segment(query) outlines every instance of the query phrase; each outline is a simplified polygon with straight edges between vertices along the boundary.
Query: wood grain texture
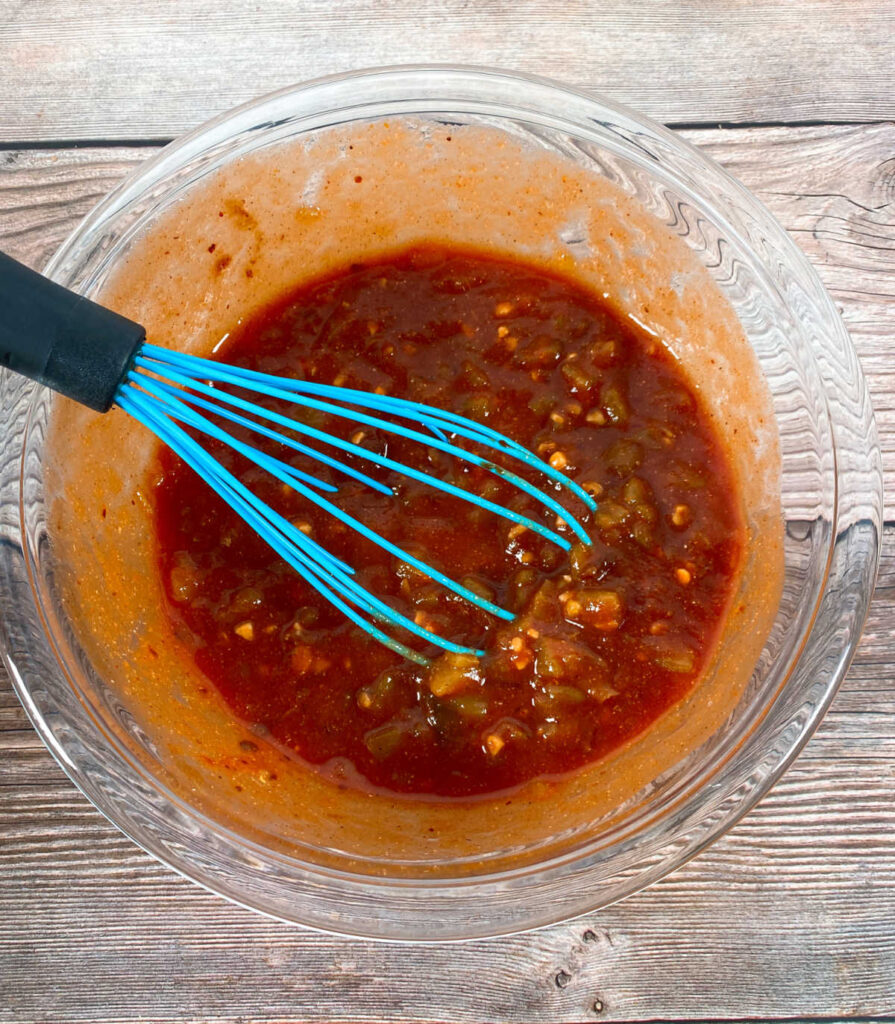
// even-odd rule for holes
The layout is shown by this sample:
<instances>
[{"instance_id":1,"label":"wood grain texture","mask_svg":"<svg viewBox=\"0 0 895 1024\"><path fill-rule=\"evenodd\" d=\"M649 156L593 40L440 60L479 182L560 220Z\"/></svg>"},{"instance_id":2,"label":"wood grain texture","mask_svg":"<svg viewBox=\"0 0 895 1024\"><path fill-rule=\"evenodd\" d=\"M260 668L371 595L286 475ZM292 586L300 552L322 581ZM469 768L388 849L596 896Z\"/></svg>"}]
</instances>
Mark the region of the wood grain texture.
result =
<instances>
[{"instance_id":1,"label":"wood grain texture","mask_svg":"<svg viewBox=\"0 0 895 1024\"><path fill-rule=\"evenodd\" d=\"M7 682L0 682L0 1022L86 1024L371 1021L748 1021L811 1018L895 1021L895 522L886 532L881 576L864 639L834 706L791 770L757 808L713 847L651 889L593 916L528 935L447 947L406 947L327 937L267 920L207 894L149 859L113 828L70 785L31 729ZM879 417L889 495L888 518L895 519L895 169L895 124L873 126L690 132L688 138L706 147L767 203L812 259L841 309L864 362ZM136 148L0 153L0 247L39 266L99 196L150 150Z\"/></svg>"},{"instance_id":2,"label":"wood grain texture","mask_svg":"<svg viewBox=\"0 0 895 1024\"><path fill-rule=\"evenodd\" d=\"M0 141L168 138L227 108L268 91L323 74L405 62L472 62L547 75L574 85L600 90L665 122L870 121L894 117L892 10L891 0L689 0L565 0L560 4L547 0L337 0L268 0L263 5L250 0L197 0L136 5L115 0L0 0Z\"/></svg>"}]
</instances>

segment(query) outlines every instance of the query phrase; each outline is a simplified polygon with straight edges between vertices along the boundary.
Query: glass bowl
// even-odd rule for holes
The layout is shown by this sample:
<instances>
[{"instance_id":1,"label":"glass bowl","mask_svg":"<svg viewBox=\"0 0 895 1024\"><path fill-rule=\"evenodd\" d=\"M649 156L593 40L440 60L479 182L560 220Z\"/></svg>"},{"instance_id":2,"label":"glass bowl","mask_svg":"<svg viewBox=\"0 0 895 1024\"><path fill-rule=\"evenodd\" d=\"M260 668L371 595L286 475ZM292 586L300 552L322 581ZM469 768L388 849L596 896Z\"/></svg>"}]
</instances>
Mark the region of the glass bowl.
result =
<instances>
[{"instance_id":1,"label":"glass bowl","mask_svg":"<svg viewBox=\"0 0 895 1024\"><path fill-rule=\"evenodd\" d=\"M227 113L169 146L134 172L90 214L54 257L45 272L62 285L95 294L143 227L210 172L242 155L335 126L410 117L436 125L490 125L608 179L682 239L734 308L769 388L779 443L783 565L782 596L762 651L734 710L707 739L643 788L622 820L533 848L515 861L482 859L478 866L377 866L375 871L334 849L314 857L243 833L165 783L155 764L153 746L123 697L96 672L60 597L58 556L52 540L44 475L51 398L46 391L6 373L0 379L3 432L0 468L0 637L14 685L37 731L74 783L109 819L152 855L215 892L275 917L345 934L407 940L445 940L502 934L544 925L603 907L656 881L725 832L766 793L811 735L837 689L857 644L875 581L882 516L881 466L869 397L854 350L833 304L806 260L775 220L745 189L694 148L653 122L605 100L532 77L461 67L401 67L334 76L284 90Z\"/></svg>"}]
</instances>

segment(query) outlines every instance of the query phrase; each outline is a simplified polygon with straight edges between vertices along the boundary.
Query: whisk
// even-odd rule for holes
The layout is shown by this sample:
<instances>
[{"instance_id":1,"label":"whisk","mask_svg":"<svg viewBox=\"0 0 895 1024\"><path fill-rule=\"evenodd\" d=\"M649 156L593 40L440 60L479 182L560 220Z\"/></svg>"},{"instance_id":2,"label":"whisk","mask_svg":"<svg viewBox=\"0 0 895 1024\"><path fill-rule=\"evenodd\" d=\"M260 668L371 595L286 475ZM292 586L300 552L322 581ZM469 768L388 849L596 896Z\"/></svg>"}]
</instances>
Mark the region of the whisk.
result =
<instances>
[{"instance_id":1,"label":"whisk","mask_svg":"<svg viewBox=\"0 0 895 1024\"><path fill-rule=\"evenodd\" d=\"M259 405L238 393L258 394L339 417L426 445L498 476L535 499L586 546L591 541L578 519L550 494L504 466L452 440L460 439L541 472L556 488L564 488L591 512L597 508L593 497L570 478L515 441L478 422L432 406L390 396L256 372L148 344L144 327L58 285L0 252L0 364L102 413L116 406L147 427L195 471L310 585L371 637L414 662L425 664L429 659L385 630L404 630L448 652L481 656L484 652L431 633L359 584L352 568L259 499L196 440L198 433L228 446L327 513L466 601L501 619L512 620L513 614L379 535L325 497L339 488L240 440L222 426L221 421L245 427L388 496L394 493L386 484L339 457L344 454L422 482L529 529L567 551L571 541L543 523L423 471ZM306 442L325 445L334 455Z\"/></svg>"}]
</instances>

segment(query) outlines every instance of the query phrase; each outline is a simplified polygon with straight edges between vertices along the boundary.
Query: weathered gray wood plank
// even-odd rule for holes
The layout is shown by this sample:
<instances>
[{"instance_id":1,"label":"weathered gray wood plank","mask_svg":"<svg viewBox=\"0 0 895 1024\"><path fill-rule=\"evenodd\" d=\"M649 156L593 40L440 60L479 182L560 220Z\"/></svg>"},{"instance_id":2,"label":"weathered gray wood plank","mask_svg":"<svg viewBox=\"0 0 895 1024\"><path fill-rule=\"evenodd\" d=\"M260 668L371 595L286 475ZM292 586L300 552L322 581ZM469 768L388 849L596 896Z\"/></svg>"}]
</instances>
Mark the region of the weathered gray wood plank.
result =
<instances>
[{"instance_id":1,"label":"weathered gray wood plank","mask_svg":"<svg viewBox=\"0 0 895 1024\"><path fill-rule=\"evenodd\" d=\"M42 0L41 4L0 0L0 141L168 138L231 106L268 91L326 73L408 61L487 64L536 73L602 91L665 122L868 121L893 117L892 5L888 0L771 0L750 4L735 0L602 0L506 2L502 0L393 0L385 4L372 0L272 0L262 5L246 0L133 5L113 0Z\"/></svg>"},{"instance_id":2,"label":"weathered gray wood plank","mask_svg":"<svg viewBox=\"0 0 895 1024\"><path fill-rule=\"evenodd\" d=\"M95 1024L202 1022L433 1021L746 1020L895 1018L895 627L895 526L887 531L882 575L864 639L851 671L819 731L772 793L727 836L659 885L599 914L530 935L443 948L399 947L326 937L272 922L229 905L175 876L136 849L74 790L32 732L5 679L0 684L0 1022ZM895 182L892 177L895 126L690 132L766 201L811 257L840 306L862 355L880 415L888 491L895 496ZM0 153L0 247L39 266L78 219L147 149Z\"/></svg>"}]
</instances>

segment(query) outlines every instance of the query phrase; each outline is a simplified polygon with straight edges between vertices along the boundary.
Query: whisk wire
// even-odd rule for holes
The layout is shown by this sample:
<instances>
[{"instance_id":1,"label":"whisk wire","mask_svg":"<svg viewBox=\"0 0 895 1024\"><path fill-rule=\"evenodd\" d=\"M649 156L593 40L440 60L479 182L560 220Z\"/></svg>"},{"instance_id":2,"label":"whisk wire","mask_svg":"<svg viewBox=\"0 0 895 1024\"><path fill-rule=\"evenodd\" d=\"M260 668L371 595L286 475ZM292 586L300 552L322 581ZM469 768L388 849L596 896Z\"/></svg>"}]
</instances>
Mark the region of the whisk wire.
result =
<instances>
[{"instance_id":1,"label":"whisk wire","mask_svg":"<svg viewBox=\"0 0 895 1024\"><path fill-rule=\"evenodd\" d=\"M300 548L293 548L287 543L291 538L267 531L268 516L259 510L259 504L251 493L246 491L206 452L188 437L184 448L188 463L200 472L204 471L218 492L273 548L276 552L328 601L371 636L406 658L422 664L426 663L426 659L367 620L344 599L343 595L352 589L352 582L349 577L330 571L304 556ZM380 613L377 617L393 624L395 619L415 631L415 626L401 616L387 616ZM361 600L356 601L361 610L376 613L371 607L374 602ZM198 457L194 460L190 458L188 452L193 446ZM360 588L355 588L357 598L369 593Z\"/></svg>"},{"instance_id":2,"label":"whisk wire","mask_svg":"<svg viewBox=\"0 0 895 1024\"><path fill-rule=\"evenodd\" d=\"M161 381L155 381L156 385L166 392L187 401L191 404L205 409L229 421L246 427L270 439L287 446L365 484L375 490L389 497L394 497L392 489L374 478L341 461L270 428L257 421L238 414L216 402L212 402ZM307 482L317 483L326 490L337 492L339 488L330 484L325 485L307 473ZM131 376L131 380L142 385L145 379L141 376Z\"/></svg>"},{"instance_id":3,"label":"whisk wire","mask_svg":"<svg viewBox=\"0 0 895 1024\"><path fill-rule=\"evenodd\" d=\"M443 638L376 597L357 580L353 569L258 498L178 423L223 443L368 540L478 608L509 622L513 614L389 541L320 494L339 491L337 486L303 471L239 439L198 410L254 431L388 496L395 492L388 486L351 465L260 422L259 418L460 498L532 530L568 551L569 540L538 521L418 469L227 392L214 384L228 384L362 424L418 442L497 475L550 509L586 544L590 539L573 515L554 498L515 473L447 439L451 434L500 452L538 470L582 500L589 511L597 507L592 497L573 481L507 437L460 416L403 399L247 371L145 344L115 399L119 406L154 432L217 490L221 497L262 536L264 540L318 592L370 636L406 658L425 665L427 658L384 631L377 623L400 628L444 650L480 656L483 652ZM359 411L381 412L420 425L433 435ZM332 397L347 404L348 408L324 400Z\"/></svg>"},{"instance_id":4,"label":"whisk wire","mask_svg":"<svg viewBox=\"0 0 895 1024\"><path fill-rule=\"evenodd\" d=\"M353 604L380 621L397 625L447 651L482 656L482 651L455 643L430 632L386 604L346 575L352 569L305 536L258 499L191 437L168 418L142 399L139 391L122 397L121 407L145 425L181 456L188 465L207 479L224 500L258 532L284 560L298 572L326 599L377 641L416 663L426 664L428 659L394 638L366 619L342 597L347 591ZM328 567L319 559L305 553L309 548L328 556L333 565Z\"/></svg>"},{"instance_id":5,"label":"whisk wire","mask_svg":"<svg viewBox=\"0 0 895 1024\"><path fill-rule=\"evenodd\" d=\"M210 475L213 481L222 480L231 489L241 494L265 523L261 531L266 540L271 528L281 534L303 552L311 561L319 563L321 567L349 574L355 573L353 567L338 558L317 542L303 533L268 505L264 503L227 471L204 449L170 419L170 415L160 411L156 403L146 403L140 392L132 391L122 395L119 403L123 409L157 433L164 432L162 439L171 444L179 455L186 449L192 460L201 462L204 469L203 478Z\"/></svg>"},{"instance_id":6,"label":"whisk wire","mask_svg":"<svg viewBox=\"0 0 895 1024\"><path fill-rule=\"evenodd\" d=\"M571 478L511 439L486 426L456 414L408 400L342 387L280 377L225 364L216 364L191 355L145 345L143 352L146 358L176 366L197 385L199 380L210 380L237 385L253 391L370 425L440 449L455 457L482 466L511 482L564 518L584 543L590 543L586 533L565 508L523 479L468 451L439 438L435 442L429 437L395 423L307 398L311 394L332 398L349 404L381 411L428 426L445 427L451 432L515 458L546 476L574 495L592 512L597 507L593 497ZM152 368L140 357L138 364ZM258 407L250 404L251 411L258 411ZM226 393L214 391L220 397Z\"/></svg>"},{"instance_id":7,"label":"whisk wire","mask_svg":"<svg viewBox=\"0 0 895 1024\"><path fill-rule=\"evenodd\" d=\"M544 525L522 514L421 471L318 430L277 415L276 420L289 424L290 428L349 452L360 454L376 464L422 482L433 488L453 495L474 504L514 523L530 529L566 550L570 547L568 540ZM234 413L217 402L211 402L191 393L164 383L153 381L152 392L160 388L186 402L206 409L221 417L248 427L272 439L317 458L322 454L278 432L265 427L256 421ZM375 483L375 489L392 497L394 491L336 459L325 459L335 468L366 483ZM142 385L147 378L132 374L131 380ZM221 391L209 388L208 392L218 397L224 397ZM245 402L259 414L263 411ZM177 379L179 375L173 374L171 379ZM191 386L199 386L196 381Z\"/></svg>"},{"instance_id":8,"label":"whisk wire","mask_svg":"<svg viewBox=\"0 0 895 1024\"><path fill-rule=\"evenodd\" d=\"M142 377L139 382L146 392L159 400L166 408L167 414L226 444L294 489L300 494L368 539L460 596L486 611L506 620L512 620L512 614L397 546L307 487L291 475L291 467L245 443L240 441L185 404L180 398L163 392L155 381ZM302 538L301 547L309 539L285 520L277 516L290 530ZM389 614L393 617L398 614L389 608ZM267 511L272 512L267 505L262 507ZM255 502L255 496L247 492ZM419 635L432 636L426 632ZM318 546L320 552L326 550Z\"/></svg>"},{"instance_id":9,"label":"whisk wire","mask_svg":"<svg viewBox=\"0 0 895 1024\"><path fill-rule=\"evenodd\" d=\"M454 495L527 527L566 550L571 547L568 540L549 528L504 506L494 504L479 495L390 459L371 450L344 440L211 386L191 377L186 377L169 368L165 374L168 379L259 416L303 435L312 437L364 459L422 481L434 488ZM397 424L296 394L266 388L261 392L271 397L283 398L297 405L312 408L397 434L438 449L458 459L484 468L540 502L570 527L582 542L590 544L586 533L570 512L551 496L546 494L528 481L463 448L427 436ZM138 357L137 366L153 370ZM548 465L535 459L539 466Z\"/></svg>"}]
</instances>

